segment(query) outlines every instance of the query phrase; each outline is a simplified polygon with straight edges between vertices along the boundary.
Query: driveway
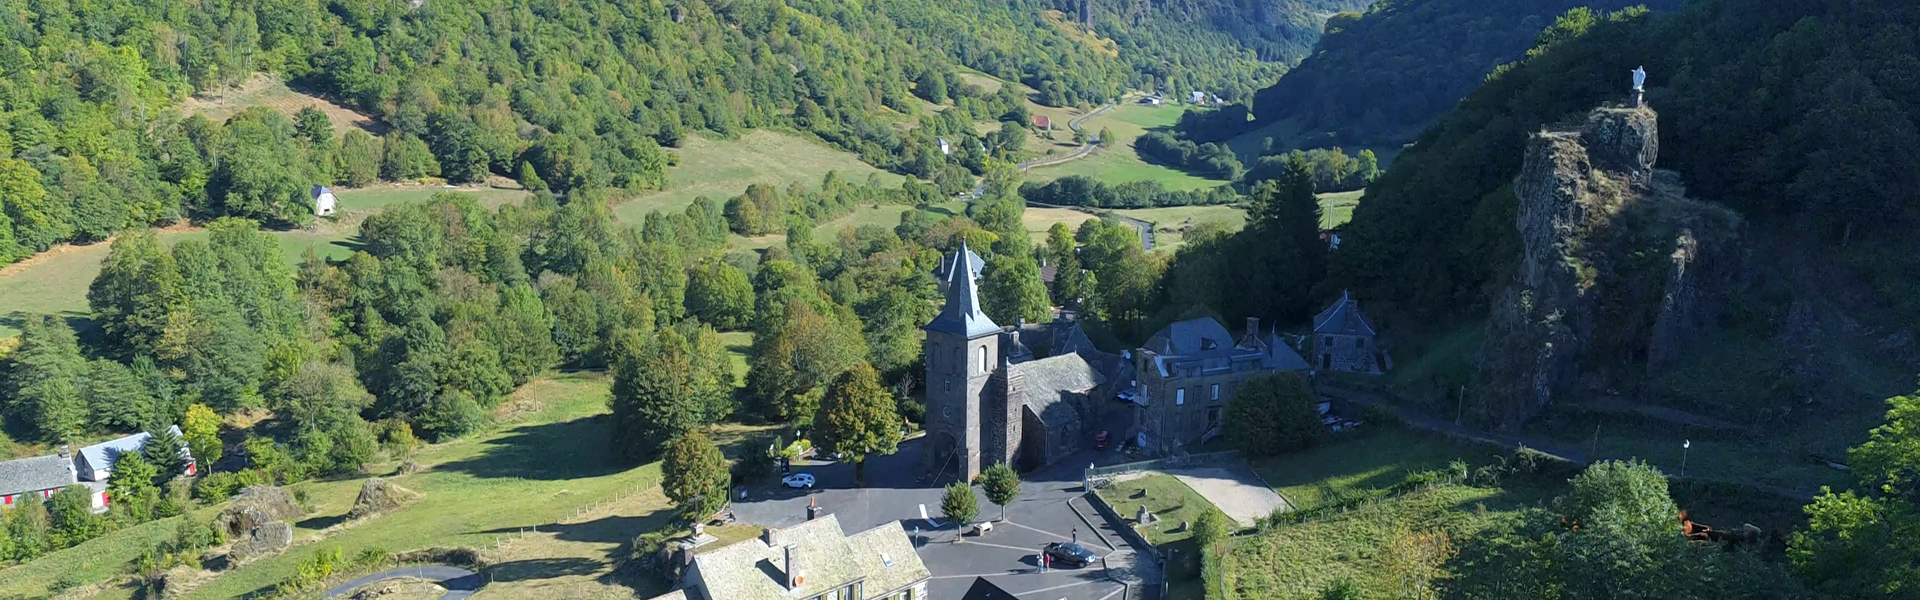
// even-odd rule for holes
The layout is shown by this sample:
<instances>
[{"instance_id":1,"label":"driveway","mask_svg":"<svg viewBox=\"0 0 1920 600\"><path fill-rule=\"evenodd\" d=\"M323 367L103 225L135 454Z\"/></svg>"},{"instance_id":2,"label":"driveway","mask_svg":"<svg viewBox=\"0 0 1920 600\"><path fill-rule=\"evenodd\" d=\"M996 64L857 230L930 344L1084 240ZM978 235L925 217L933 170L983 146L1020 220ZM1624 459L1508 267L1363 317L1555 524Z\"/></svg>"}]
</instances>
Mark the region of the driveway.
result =
<instances>
[{"instance_id":1,"label":"driveway","mask_svg":"<svg viewBox=\"0 0 1920 600\"><path fill-rule=\"evenodd\" d=\"M928 591L932 598L959 598L977 577L985 577L1011 593L1042 600L1115 600L1121 598L1125 587L1112 579L1101 565L1041 573L1036 559L1042 546L1055 541L1077 540L1104 556L1124 546L1113 529L1081 501L1080 472L1095 456L1071 457L1052 468L1027 475L1018 498L1006 509L1007 518L984 536L963 535L956 524L939 519L940 482L919 481L923 439L903 442L896 454L867 461L868 487L852 487L852 465L795 466L794 471L815 474L819 487L810 491L777 489L752 491L745 500L736 498L733 509L739 521L784 528L804 521L810 501L837 518L847 534L898 521L915 539L919 555L932 573ZM999 519L1001 511L976 490L980 520ZM932 520L922 519L922 508Z\"/></svg>"},{"instance_id":2,"label":"driveway","mask_svg":"<svg viewBox=\"0 0 1920 600\"><path fill-rule=\"evenodd\" d=\"M1163 472L1175 477L1190 487L1243 527L1251 527L1277 510L1292 510L1292 506L1262 480L1242 461L1229 466L1222 466L1170 469Z\"/></svg>"}]
</instances>

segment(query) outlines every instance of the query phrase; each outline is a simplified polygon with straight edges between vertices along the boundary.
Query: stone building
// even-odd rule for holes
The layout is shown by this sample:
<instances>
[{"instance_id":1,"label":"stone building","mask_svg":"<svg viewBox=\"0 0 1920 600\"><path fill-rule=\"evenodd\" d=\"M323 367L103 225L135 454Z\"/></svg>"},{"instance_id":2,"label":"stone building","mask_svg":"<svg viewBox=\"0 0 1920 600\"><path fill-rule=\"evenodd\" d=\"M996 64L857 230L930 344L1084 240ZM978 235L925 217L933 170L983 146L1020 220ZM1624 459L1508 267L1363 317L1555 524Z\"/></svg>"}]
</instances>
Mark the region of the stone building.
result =
<instances>
[{"instance_id":1,"label":"stone building","mask_svg":"<svg viewBox=\"0 0 1920 600\"><path fill-rule=\"evenodd\" d=\"M1005 463L1024 469L1039 468L1060 459L1086 444L1103 399L1111 398L1109 369L1119 362L1094 349L1070 317L1046 325L1001 327L982 312L977 294L977 270L957 267L978 258L964 244L946 262L945 304L940 314L923 328L926 334L924 348L927 445L924 466L937 474L970 479L989 465ZM1036 346L1050 354L1042 357L1034 351Z\"/></svg>"},{"instance_id":2,"label":"stone building","mask_svg":"<svg viewBox=\"0 0 1920 600\"><path fill-rule=\"evenodd\" d=\"M1153 453L1174 453L1219 435L1224 408L1242 383L1254 378L1281 371L1307 371L1308 365L1273 332L1261 333L1259 318L1248 318L1246 332L1237 340L1214 318L1204 317L1171 323L1157 333L1132 355L1136 386L1129 396L1135 406L1137 428L1134 443Z\"/></svg>"},{"instance_id":3,"label":"stone building","mask_svg":"<svg viewBox=\"0 0 1920 600\"><path fill-rule=\"evenodd\" d=\"M1378 373L1382 371L1375 331L1348 292L1344 292L1340 298L1313 319L1313 332L1308 342L1311 349L1308 355L1314 357L1314 368L1320 371Z\"/></svg>"},{"instance_id":4,"label":"stone building","mask_svg":"<svg viewBox=\"0 0 1920 600\"><path fill-rule=\"evenodd\" d=\"M652 600L925 600L930 573L917 554L913 543L897 521L854 534L845 534L834 516L826 515L783 529L765 529L762 536L686 557L691 563L682 574L678 588Z\"/></svg>"}]
</instances>

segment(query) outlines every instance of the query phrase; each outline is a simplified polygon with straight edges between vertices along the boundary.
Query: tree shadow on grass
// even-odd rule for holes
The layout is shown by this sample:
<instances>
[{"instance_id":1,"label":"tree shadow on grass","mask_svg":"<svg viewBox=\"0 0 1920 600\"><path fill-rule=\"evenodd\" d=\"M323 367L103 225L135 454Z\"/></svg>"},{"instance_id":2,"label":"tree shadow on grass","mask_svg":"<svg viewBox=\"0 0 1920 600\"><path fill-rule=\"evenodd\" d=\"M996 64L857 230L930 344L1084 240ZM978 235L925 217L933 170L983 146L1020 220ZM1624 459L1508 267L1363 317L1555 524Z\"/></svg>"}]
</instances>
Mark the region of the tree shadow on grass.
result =
<instances>
[{"instance_id":1,"label":"tree shadow on grass","mask_svg":"<svg viewBox=\"0 0 1920 600\"><path fill-rule=\"evenodd\" d=\"M343 514L331 516L318 516L307 518L296 523L295 527L305 529L319 531L343 523L349 520L348 514Z\"/></svg>"},{"instance_id":2,"label":"tree shadow on grass","mask_svg":"<svg viewBox=\"0 0 1920 600\"><path fill-rule=\"evenodd\" d=\"M639 516L614 515L579 523L541 525L536 528L540 533L552 533L555 539L568 542L610 544L620 544L624 547L640 534L665 528L672 525L673 511L661 509ZM485 534L516 534L521 532L521 528L498 528L481 532Z\"/></svg>"},{"instance_id":3,"label":"tree shadow on grass","mask_svg":"<svg viewBox=\"0 0 1920 600\"><path fill-rule=\"evenodd\" d=\"M497 583L528 581L574 576L583 576L597 573L606 567L606 563L585 558L574 557L518 560L501 563L488 568L482 575L485 581Z\"/></svg>"},{"instance_id":4,"label":"tree shadow on grass","mask_svg":"<svg viewBox=\"0 0 1920 600\"><path fill-rule=\"evenodd\" d=\"M478 456L437 466L434 470L464 473L480 478L512 478L547 481L598 477L625 471L628 467L619 464L609 451L608 425L599 417L584 417L570 421L519 426L500 437L484 442L485 447Z\"/></svg>"}]
</instances>

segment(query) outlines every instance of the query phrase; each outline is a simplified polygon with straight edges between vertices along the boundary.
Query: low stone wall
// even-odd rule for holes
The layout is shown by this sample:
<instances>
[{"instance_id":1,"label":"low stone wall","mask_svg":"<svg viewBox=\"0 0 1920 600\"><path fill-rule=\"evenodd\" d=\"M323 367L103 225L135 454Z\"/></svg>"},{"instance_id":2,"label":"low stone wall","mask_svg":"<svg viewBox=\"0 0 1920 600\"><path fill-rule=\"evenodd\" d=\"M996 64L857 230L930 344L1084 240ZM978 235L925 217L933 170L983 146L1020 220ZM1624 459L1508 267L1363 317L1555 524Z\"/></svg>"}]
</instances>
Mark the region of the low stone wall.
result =
<instances>
[{"instance_id":1,"label":"low stone wall","mask_svg":"<svg viewBox=\"0 0 1920 600\"><path fill-rule=\"evenodd\" d=\"M1104 467L1089 467L1083 474L1083 482L1090 482L1096 479L1106 479L1116 475L1142 471L1173 469L1199 465L1213 464L1240 459L1237 451L1228 450L1217 452L1163 458L1112 465Z\"/></svg>"},{"instance_id":2,"label":"low stone wall","mask_svg":"<svg viewBox=\"0 0 1920 600\"><path fill-rule=\"evenodd\" d=\"M1156 557L1160 556L1156 548L1151 544L1133 527L1123 518L1098 494L1092 491L1087 491L1084 495L1086 499L1103 517L1113 524L1130 546L1134 547L1135 551L1148 554Z\"/></svg>"}]
</instances>

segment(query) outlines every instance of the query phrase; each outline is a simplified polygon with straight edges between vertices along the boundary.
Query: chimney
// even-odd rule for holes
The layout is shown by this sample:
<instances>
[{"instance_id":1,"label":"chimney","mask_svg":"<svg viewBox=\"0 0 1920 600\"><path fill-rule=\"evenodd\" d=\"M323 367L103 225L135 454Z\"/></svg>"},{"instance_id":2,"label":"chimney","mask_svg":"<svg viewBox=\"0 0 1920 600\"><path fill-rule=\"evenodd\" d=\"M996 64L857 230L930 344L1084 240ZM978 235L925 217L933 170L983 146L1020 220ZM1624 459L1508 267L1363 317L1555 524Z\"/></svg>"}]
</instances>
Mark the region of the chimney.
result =
<instances>
[{"instance_id":1,"label":"chimney","mask_svg":"<svg viewBox=\"0 0 1920 600\"><path fill-rule=\"evenodd\" d=\"M783 547L785 559L786 589L790 591L798 589L805 581L801 570L797 545L789 544Z\"/></svg>"},{"instance_id":2,"label":"chimney","mask_svg":"<svg viewBox=\"0 0 1920 600\"><path fill-rule=\"evenodd\" d=\"M818 506L814 499L810 497L809 505L807 508L807 515L806 519L809 521L817 519L822 511L822 507Z\"/></svg>"},{"instance_id":3,"label":"chimney","mask_svg":"<svg viewBox=\"0 0 1920 600\"><path fill-rule=\"evenodd\" d=\"M763 529L763 533L761 539L764 543L770 547L774 545L774 529L769 527Z\"/></svg>"},{"instance_id":4,"label":"chimney","mask_svg":"<svg viewBox=\"0 0 1920 600\"><path fill-rule=\"evenodd\" d=\"M1259 317L1255 316L1250 316L1246 318L1246 331L1248 336L1253 337L1258 337L1260 321Z\"/></svg>"}]
</instances>

